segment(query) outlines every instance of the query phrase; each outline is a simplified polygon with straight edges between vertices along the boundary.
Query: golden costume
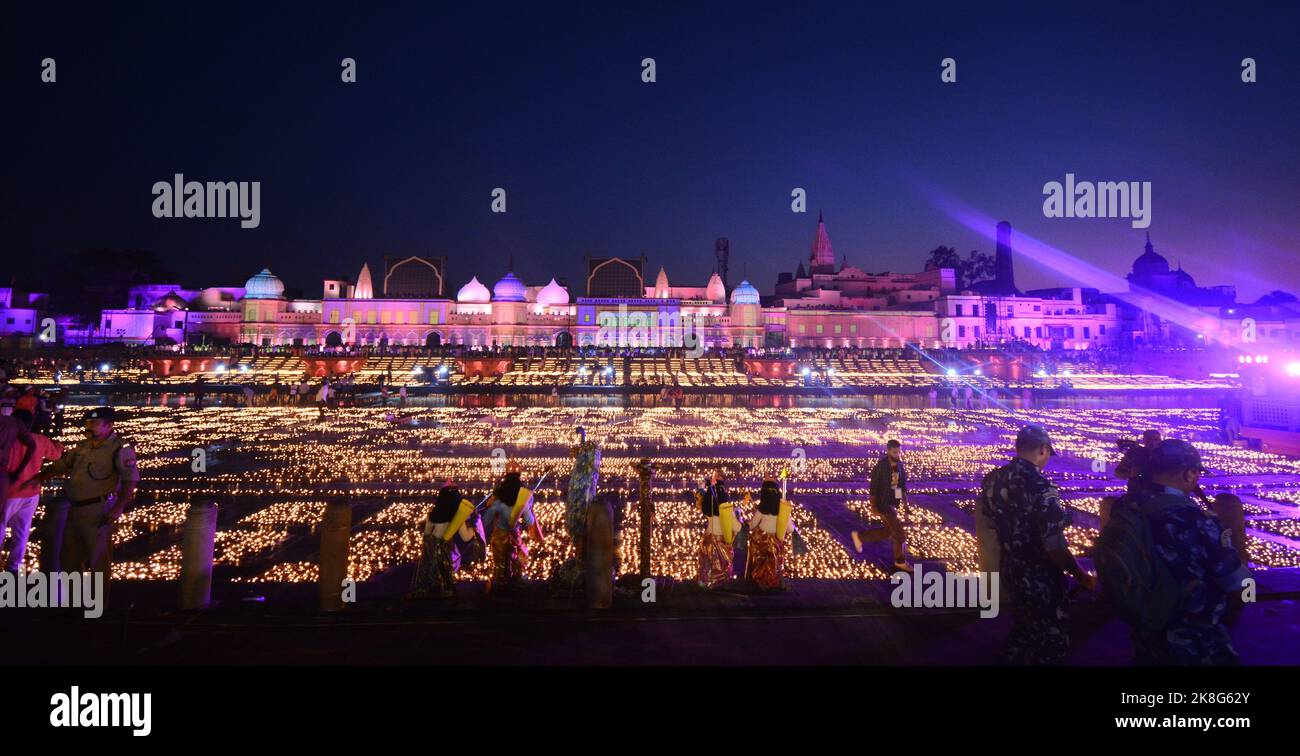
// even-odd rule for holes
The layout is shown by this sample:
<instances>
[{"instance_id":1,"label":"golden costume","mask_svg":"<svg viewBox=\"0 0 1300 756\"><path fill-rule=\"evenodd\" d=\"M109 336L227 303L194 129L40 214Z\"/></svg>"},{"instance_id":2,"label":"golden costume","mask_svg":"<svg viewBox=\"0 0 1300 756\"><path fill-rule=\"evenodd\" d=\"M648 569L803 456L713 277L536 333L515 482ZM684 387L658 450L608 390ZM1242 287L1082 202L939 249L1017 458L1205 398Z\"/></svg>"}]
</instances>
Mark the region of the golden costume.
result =
<instances>
[{"instance_id":1,"label":"golden costume","mask_svg":"<svg viewBox=\"0 0 1300 756\"><path fill-rule=\"evenodd\" d=\"M702 587L713 588L732 578L734 554L734 539L739 530L733 506L727 499L725 490L721 483L715 483L696 493L696 500L707 520L707 525L699 551L699 569L698 582Z\"/></svg>"},{"instance_id":2,"label":"golden costume","mask_svg":"<svg viewBox=\"0 0 1300 756\"><path fill-rule=\"evenodd\" d=\"M787 549L786 538L791 529L791 518L792 504L782 498L780 490L774 481L765 480L761 489L759 511L748 537L746 576L760 587L766 589L781 588Z\"/></svg>"}]
</instances>

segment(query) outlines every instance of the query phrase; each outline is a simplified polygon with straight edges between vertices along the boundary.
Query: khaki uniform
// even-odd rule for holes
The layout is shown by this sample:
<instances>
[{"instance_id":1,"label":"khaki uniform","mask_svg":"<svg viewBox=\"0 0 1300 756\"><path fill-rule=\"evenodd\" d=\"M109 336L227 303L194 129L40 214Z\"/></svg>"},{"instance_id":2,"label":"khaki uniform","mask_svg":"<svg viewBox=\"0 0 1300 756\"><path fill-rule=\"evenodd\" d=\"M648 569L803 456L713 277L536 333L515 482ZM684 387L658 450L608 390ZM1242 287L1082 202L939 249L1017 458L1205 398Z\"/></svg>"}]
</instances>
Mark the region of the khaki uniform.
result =
<instances>
[{"instance_id":1,"label":"khaki uniform","mask_svg":"<svg viewBox=\"0 0 1300 756\"><path fill-rule=\"evenodd\" d=\"M86 571L103 572L106 585L111 573L111 524L104 522L116 503L116 493L124 481L133 489L139 479L135 451L128 441L114 432L100 444L88 439L80 442L49 467L53 476L67 476L64 492L68 507L59 566L63 571Z\"/></svg>"}]
</instances>

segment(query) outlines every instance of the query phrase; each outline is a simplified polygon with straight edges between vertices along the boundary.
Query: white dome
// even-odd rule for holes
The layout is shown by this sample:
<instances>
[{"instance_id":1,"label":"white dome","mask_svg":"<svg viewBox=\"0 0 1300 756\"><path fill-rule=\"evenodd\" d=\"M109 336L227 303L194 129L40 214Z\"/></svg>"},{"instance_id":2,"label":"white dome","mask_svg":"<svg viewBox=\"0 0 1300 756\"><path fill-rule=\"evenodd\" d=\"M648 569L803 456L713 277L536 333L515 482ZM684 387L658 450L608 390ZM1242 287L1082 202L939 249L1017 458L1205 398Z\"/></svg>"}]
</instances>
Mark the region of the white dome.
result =
<instances>
[{"instance_id":1,"label":"white dome","mask_svg":"<svg viewBox=\"0 0 1300 756\"><path fill-rule=\"evenodd\" d=\"M491 294L483 284L479 282L477 278L473 277L470 282L460 289L457 294L457 302L470 303L486 303L491 301Z\"/></svg>"},{"instance_id":2,"label":"white dome","mask_svg":"<svg viewBox=\"0 0 1300 756\"><path fill-rule=\"evenodd\" d=\"M496 283L493 288L493 297L494 301L521 302L526 301L526 287L512 272L508 272L505 276Z\"/></svg>"},{"instance_id":3,"label":"white dome","mask_svg":"<svg viewBox=\"0 0 1300 756\"><path fill-rule=\"evenodd\" d=\"M544 306L559 305L567 305L569 302L569 293L552 278L550 282L538 292L536 299L537 303Z\"/></svg>"},{"instance_id":4,"label":"white dome","mask_svg":"<svg viewBox=\"0 0 1300 756\"><path fill-rule=\"evenodd\" d=\"M277 299L282 297L284 292L284 286L281 280L273 274L265 267L261 272L248 280L245 285L245 299Z\"/></svg>"},{"instance_id":5,"label":"white dome","mask_svg":"<svg viewBox=\"0 0 1300 756\"><path fill-rule=\"evenodd\" d=\"M757 289L750 284L747 280L743 280L739 286L733 290L731 297L731 304L759 304L760 300L760 295Z\"/></svg>"}]
</instances>

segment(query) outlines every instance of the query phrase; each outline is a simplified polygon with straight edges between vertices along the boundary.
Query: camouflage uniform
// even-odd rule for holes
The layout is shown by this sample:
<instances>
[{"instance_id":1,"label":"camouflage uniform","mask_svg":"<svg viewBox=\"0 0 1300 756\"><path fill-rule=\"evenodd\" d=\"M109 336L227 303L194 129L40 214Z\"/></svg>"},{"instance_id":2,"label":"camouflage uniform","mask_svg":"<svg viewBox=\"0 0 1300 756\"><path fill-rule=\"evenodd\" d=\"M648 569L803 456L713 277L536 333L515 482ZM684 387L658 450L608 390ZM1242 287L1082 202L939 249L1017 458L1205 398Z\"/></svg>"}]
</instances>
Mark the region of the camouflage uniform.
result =
<instances>
[{"instance_id":1,"label":"camouflage uniform","mask_svg":"<svg viewBox=\"0 0 1300 756\"><path fill-rule=\"evenodd\" d=\"M1032 463L1019 457L988 473L983 480L980 506L996 530L1000 546L1000 579L1012 603L1014 626L1005 654L1006 661L1018 664L1057 664L1062 662L1069 647L1065 573L1047 557L1049 552L1066 546L1064 531L1072 520L1061 505L1059 491Z\"/></svg>"},{"instance_id":2,"label":"camouflage uniform","mask_svg":"<svg viewBox=\"0 0 1300 756\"><path fill-rule=\"evenodd\" d=\"M1184 587L1184 600L1164 632L1159 634L1135 634L1137 661L1144 664L1174 664L1181 665L1236 664L1238 658L1227 631L1221 622L1227 608L1229 593L1241 591L1242 580L1250 576L1232 543L1230 531L1189 497L1174 489L1166 489L1154 503L1163 506L1149 518L1156 552L1165 561L1178 584Z\"/></svg>"}]
</instances>

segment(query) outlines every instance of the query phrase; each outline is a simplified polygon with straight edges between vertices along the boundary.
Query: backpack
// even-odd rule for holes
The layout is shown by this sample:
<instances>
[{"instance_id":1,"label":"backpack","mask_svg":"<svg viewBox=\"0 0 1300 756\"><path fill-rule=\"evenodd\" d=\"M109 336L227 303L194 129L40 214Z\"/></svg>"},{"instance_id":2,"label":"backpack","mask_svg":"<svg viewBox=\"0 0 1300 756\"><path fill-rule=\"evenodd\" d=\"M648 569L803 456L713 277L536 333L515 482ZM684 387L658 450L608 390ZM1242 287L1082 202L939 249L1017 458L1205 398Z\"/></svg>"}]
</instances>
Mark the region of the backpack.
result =
<instances>
[{"instance_id":1,"label":"backpack","mask_svg":"<svg viewBox=\"0 0 1300 756\"><path fill-rule=\"evenodd\" d=\"M1147 632L1160 632L1166 628L1183 601L1184 592L1164 560L1156 552L1150 516L1169 505L1156 496L1143 500L1127 494L1114 504L1106 527L1096 541L1094 549L1094 561L1103 592L1119 616L1136 629Z\"/></svg>"}]
</instances>

